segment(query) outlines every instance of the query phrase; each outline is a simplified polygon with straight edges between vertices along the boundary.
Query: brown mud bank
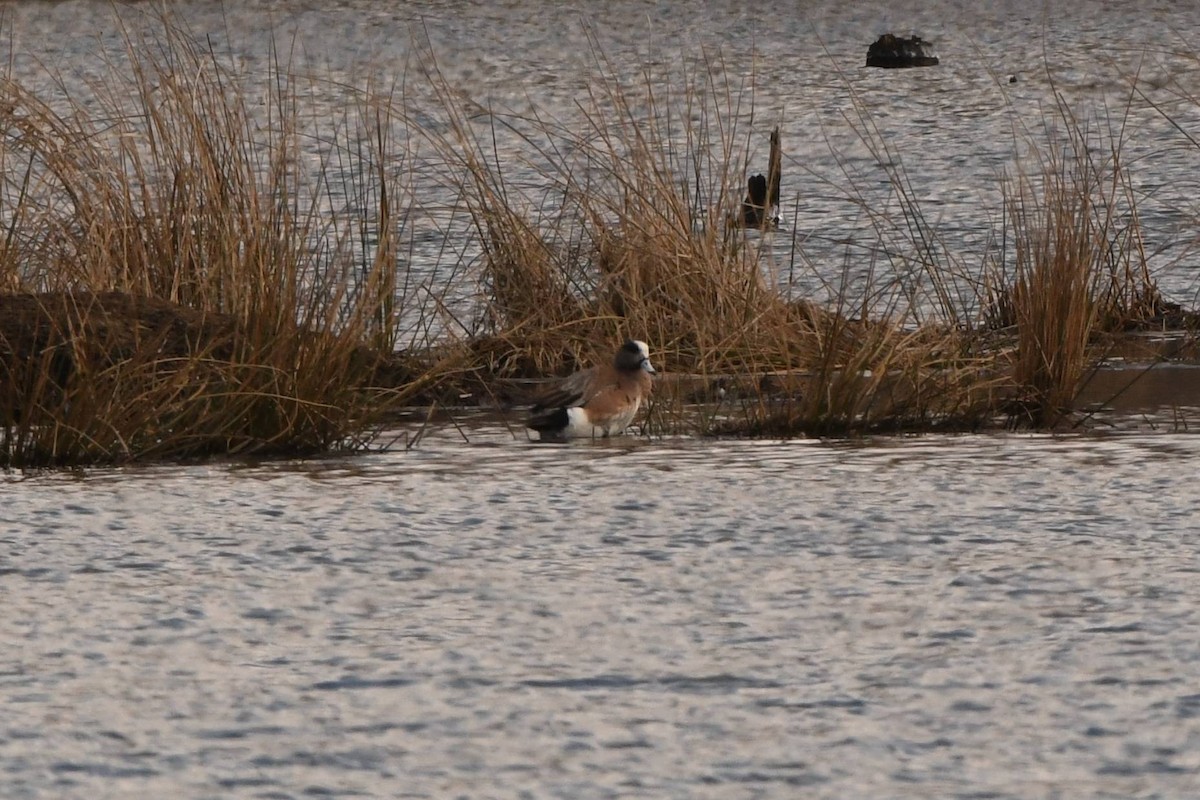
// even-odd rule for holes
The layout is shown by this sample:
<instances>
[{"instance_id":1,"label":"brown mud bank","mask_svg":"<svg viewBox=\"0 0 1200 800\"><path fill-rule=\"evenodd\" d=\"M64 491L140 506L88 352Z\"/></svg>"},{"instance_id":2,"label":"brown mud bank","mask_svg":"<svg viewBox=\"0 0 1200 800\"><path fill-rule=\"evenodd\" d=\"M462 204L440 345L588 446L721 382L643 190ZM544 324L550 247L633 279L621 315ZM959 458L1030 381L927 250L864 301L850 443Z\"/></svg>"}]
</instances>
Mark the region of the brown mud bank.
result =
<instances>
[{"instance_id":1,"label":"brown mud bank","mask_svg":"<svg viewBox=\"0 0 1200 800\"><path fill-rule=\"evenodd\" d=\"M22 405L18 392L29 385L17 380L17 376L35 377L39 370L43 379L60 391L73 379L124 361L156 359L167 365L173 360L201 354L214 359L230 359L239 333L232 317L199 311L152 297L138 297L118 292L57 292L49 293L0 295L0 377L4 410Z\"/></svg>"}]
</instances>

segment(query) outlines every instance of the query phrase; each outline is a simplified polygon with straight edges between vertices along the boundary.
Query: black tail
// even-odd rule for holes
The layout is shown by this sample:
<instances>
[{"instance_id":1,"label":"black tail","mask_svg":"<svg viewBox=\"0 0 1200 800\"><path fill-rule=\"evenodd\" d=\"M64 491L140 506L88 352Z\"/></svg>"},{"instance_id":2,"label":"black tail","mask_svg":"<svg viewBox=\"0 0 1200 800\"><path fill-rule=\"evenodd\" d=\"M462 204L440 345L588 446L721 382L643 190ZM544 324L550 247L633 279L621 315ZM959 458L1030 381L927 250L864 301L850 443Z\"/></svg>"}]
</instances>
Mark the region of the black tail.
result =
<instances>
[{"instance_id":1,"label":"black tail","mask_svg":"<svg viewBox=\"0 0 1200 800\"><path fill-rule=\"evenodd\" d=\"M538 432L558 432L566 429L569 424L568 408L563 407L544 409L535 409L528 419L527 427Z\"/></svg>"}]
</instances>

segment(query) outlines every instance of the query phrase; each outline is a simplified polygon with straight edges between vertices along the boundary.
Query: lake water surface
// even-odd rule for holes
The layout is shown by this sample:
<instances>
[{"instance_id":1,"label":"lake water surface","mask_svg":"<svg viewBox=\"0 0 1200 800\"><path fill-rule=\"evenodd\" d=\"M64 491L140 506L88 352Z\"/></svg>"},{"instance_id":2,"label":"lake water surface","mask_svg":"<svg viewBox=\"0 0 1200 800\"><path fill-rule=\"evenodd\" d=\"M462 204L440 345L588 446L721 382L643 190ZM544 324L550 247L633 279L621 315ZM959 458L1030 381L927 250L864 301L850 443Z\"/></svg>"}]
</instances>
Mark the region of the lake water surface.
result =
<instances>
[{"instance_id":1,"label":"lake water surface","mask_svg":"<svg viewBox=\"0 0 1200 800\"><path fill-rule=\"evenodd\" d=\"M449 0L408 3L249 0L241 3L172 2L171 20L246 77L254 108L256 82L265 98L273 63L299 78L302 118L325 125L308 143L313 170L337 171L340 162L325 162L329 140L355 124L355 110L347 111L347 87L384 87L413 113L409 121L439 129L443 115L421 68L432 65L474 120L508 186L538 201L546 197L545 178L521 163L531 149L504 124L493 128L483 111L496 112L522 130L533 115L576 132L584 130L582 110L598 113L588 95L604 73L622 80L634 105L649 87L663 107L683 103L685 88L710 75L710 92L744 91L740 103L714 103L751 149L750 171L765 171L769 129L779 124L783 143L782 229L775 237L772 263L781 278L811 294L843 274L878 269L885 280L894 255L911 256L913 233L895 182L904 181L935 241L934 256L966 274L977 274L986 251L1003 237L1003 178L1040 171L1034 151L1045 157L1071 126L1086 132L1097 164L1118 150L1139 210L1149 262L1172 299L1194 304L1199 289L1193 248L1199 208L1200 62L1193 44L1200 36L1200 6L1185 0L1050 0L1043 2L945 0L847 3L813 0L764 8L742 2L685 0L539 3ZM153 4L114 5L105 0L0 3L0 50L13 78L53 100L65 90L81 98L127 61L128 42L163 40ZM443 268L448 257L477 258L462 219L443 217L431 228L425 215L446 213L447 186L458 180L403 128L392 133L397 142L413 141L411 190L421 210L409 223L408 268L424 274ZM933 44L943 63L927 70L866 70L866 46L885 31L919 34ZM567 137L555 141L534 127L535 146L562 148Z\"/></svg>"},{"instance_id":2,"label":"lake water surface","mask_svg":"<svg viewBox=\"0 0 1200 800\"><path fill-rule=\"evenodd\" d=\"M1200 549L1200 438L1162 435L1065 438L1022 436L892 439L864 443L639 441L543 447L486 426L436 434L415 451L312 462L128 469L6 480L0 510L0 642L0 777L6 798L99 797L630 797L1188 797L1200 792Z\"/></svg>"},{"instance_id":3,"label":"lake water surface","mask_svg":"<svg viewBox=\"0 0 1200 800\"><path fill-rule=\"evenodd\" d=\"M637 440L538 447L493 422L441 428L414 450L301 462L156 467L0 477L0 798L865 798L1200 797L1200 439L1182 432L1076 437L992 436L885 439L854 443ZM730 74L756 80L759 123L784 126L786 219L819 273L838 274L847 250L874 240L844 185L887 199L890 188L876 156L854 132L853 91L902 160L930 217L963 254L992 231L1000 176L1012 163L1016 130L1037 130L1058 102L1124 124L1152 260L1177 300L1196 292L1188 255L1196 217L1197 113L1199 6L1191 2L799 3L362 3L180 2L171 6L196 34L249 69L268 62L271 41L294 43L294 57L318 73L351 82L403 73L416 31L428 36L449 79L483 102L521 112L536 105L570 118L596 48L635 77L643 67L699 64L719 50ZM55 74L83 92L124 46L114 13L135 29L149 5L69 2L0 2L0 48L13 78L52 89ZM900 74L860 70L867 43L887 29L933 39L944 65ZM311 98L319 112L339 106L336 92ZM1144 91L1130 95L1129 75L1140 70Z\"/></svg>"}]
</instances>

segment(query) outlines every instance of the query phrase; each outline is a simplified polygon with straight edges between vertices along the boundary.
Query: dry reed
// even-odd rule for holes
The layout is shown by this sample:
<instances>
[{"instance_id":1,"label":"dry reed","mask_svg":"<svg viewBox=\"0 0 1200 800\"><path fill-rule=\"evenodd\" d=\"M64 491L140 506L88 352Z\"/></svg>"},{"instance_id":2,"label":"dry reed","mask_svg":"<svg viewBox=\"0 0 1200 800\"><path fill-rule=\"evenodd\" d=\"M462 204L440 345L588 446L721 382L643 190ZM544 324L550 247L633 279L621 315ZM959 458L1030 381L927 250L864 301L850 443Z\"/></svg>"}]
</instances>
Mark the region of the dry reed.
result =
<instances>
[{"instance_id":1,"label":"dry reed","mask_svg":"<svg viewBox=\"0 0 1200 800\"><path fill-rule=\"evenodd\" d=\"M1016 424L1053 428L1069 419L1084 376L1102 356L1100 336L1132 328L1162 312L1165 303L1148 268L1134 196L1121 157L1119 136L1109 141L1109 148L1097 147L1088 132L1066 109L1059 109L1066 133L1043 146L1037 173L1020 172L1005 185L1006 241L1011 241L1011 269L1003 258L987 280L986 325L1012 333L1010 410Z\"/></svg>"},{"instance_id":2,"label":"dry reed","mask_svg":"<svg viewBox=\"0 0 1200 800\"><path fill-rule=\"evenodd\" d=\"M1096 162L1081 123L1061 111L1068 142L1007 185L1002 252L977 256L987 274L970 275L928 224L902 167L858 103L860 129L900 199L899 219L861 204L881 237L905 234L907 253L888 243L888 265L847 263L824 301L794 297L778 280L773 233L738 226L745 175L766 156L768 137L757 124L752 85L729 80L717 58L682 81L648 72L629 82L597 55L597 78L568 120L481 108L448 83L425 52L422 90L437 106L414 109L393 91L355 91L334 131L317 131L303 110L305 82L273 58L264 118L249 104L243 76L163 20L161 41L128 40L129 73L115 69L91 101L59 109L9 79L0 79L0 221L0 290L27 315L22 325L0 325L0 465L21 466L231 453L303 453L368 447L390 410L416 398L508 398L505 382L559 373L608 356L614 343L629 337L647 339L664 373L645 427L651 432L780 435L985 427L1007 412L1018 424L1053 427L1069 415L1082 374L1097 358L1094 336L1159 312L1165 305L1146 267L1137 214L1115 138L1104 162ZM404 230L414 216L442 219L443 254L459 252L420 278L408 265ZM433 151L420 176L446 204L432 209L415 199L411 167L420 146ZM473 318L458 303L465 279L478 281ZM314 178L305 141L327 144ZM718 404L692 404L721 385L731 389Z\"/></svg>"},{"instance_id":3,"label":"dry reed","mask_svg":"<svg viewBox=\"0 0 1200 800\"><path fill-rule=\"evenodd\" d=\"M740 212L745 165L767 153L765 136L758 142L742 129L754 126L749 90L717 81L714 67L672 95L669 82L648 74L631 87L610 73L596 82L577 118L569 122L465 112L461 98L433 71L449 133L433 138L461 185L480 246L484 312L471 342L480 356L479 368L494 381L560 372L604 356L614 342L632 336L649 340L666 371L694 375L697 381L662 381L648 429L658 432L842 433L880 429L980 426L995 406L994 360L974 349L975 341L953 325L921 325L896 301L884 302L839 292L833 308L788 296L772 275L770 234L749 233L730 222ZM685 408L690 389L662 397L663 387L698 383L737 382L743 387L736 406L712 413ZM497 130L518 131L534 152L523 160L500 161L494 152ZM533 172L548 192L527 198L508 174ZM881 297L903 294L898 280L862 290Z\"/></svg>"},{"instance_id":4,"label":"dry reed","mask_svg":"<svg viewBox=\"0 0 1200 800\"><path fill-rule=\"evenodd\" d=\"M6 177L0 192L0 215L7 229L0 257L0 284L9 291L8 304L24 304L41 335L32 338L11 316L0 329L0 465L26 466L224 453L305 453L365 446L383 412L403 399L403 391L371 388L397 331L396 249L400 179L382 165L396 162L386 135L386 109L369 96L360 97L361 114L333 150L361 141L352 172L339 174L338 194L368 195L370 218L342 216L332 204L331 169L327 163L315 185L307 184L299 145L302 129L295 78L274 61L268 96L265 122L252 113L244 78L164 20L160 41L137 41L127 33L129 72L114 69L87 104L74 99L61 111L8 78L0 78L0 162ZM354 237L366 225L377 243L370 262L355 254ZM182 325L189 333L165 349L160 338ZM151 321L137 309L150 304L160 320Z\"/></svg>"}]
</instances>

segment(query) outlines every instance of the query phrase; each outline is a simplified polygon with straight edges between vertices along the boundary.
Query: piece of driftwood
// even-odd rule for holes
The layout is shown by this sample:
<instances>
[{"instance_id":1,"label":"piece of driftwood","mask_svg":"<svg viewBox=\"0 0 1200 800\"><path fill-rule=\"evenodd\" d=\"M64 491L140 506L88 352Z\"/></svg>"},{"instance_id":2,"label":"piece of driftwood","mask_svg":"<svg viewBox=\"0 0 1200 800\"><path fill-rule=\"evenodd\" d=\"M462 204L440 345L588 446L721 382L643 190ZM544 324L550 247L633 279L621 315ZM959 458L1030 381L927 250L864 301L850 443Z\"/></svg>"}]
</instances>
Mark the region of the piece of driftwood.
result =
<instances>
[{"instance_id":1,"label":"piece of driftwood","mask_svg":"<svg viewBox=\"0 0 1200 800\"><path fill-rule=\"evenodd\" d=\"M931 45L915 35L910 37L898 37L890 33L885 33L869 46L866 62L866 66L884 68L905 68L939 65L939 58L932 53Z\"/></svg>"}]
</instances>

